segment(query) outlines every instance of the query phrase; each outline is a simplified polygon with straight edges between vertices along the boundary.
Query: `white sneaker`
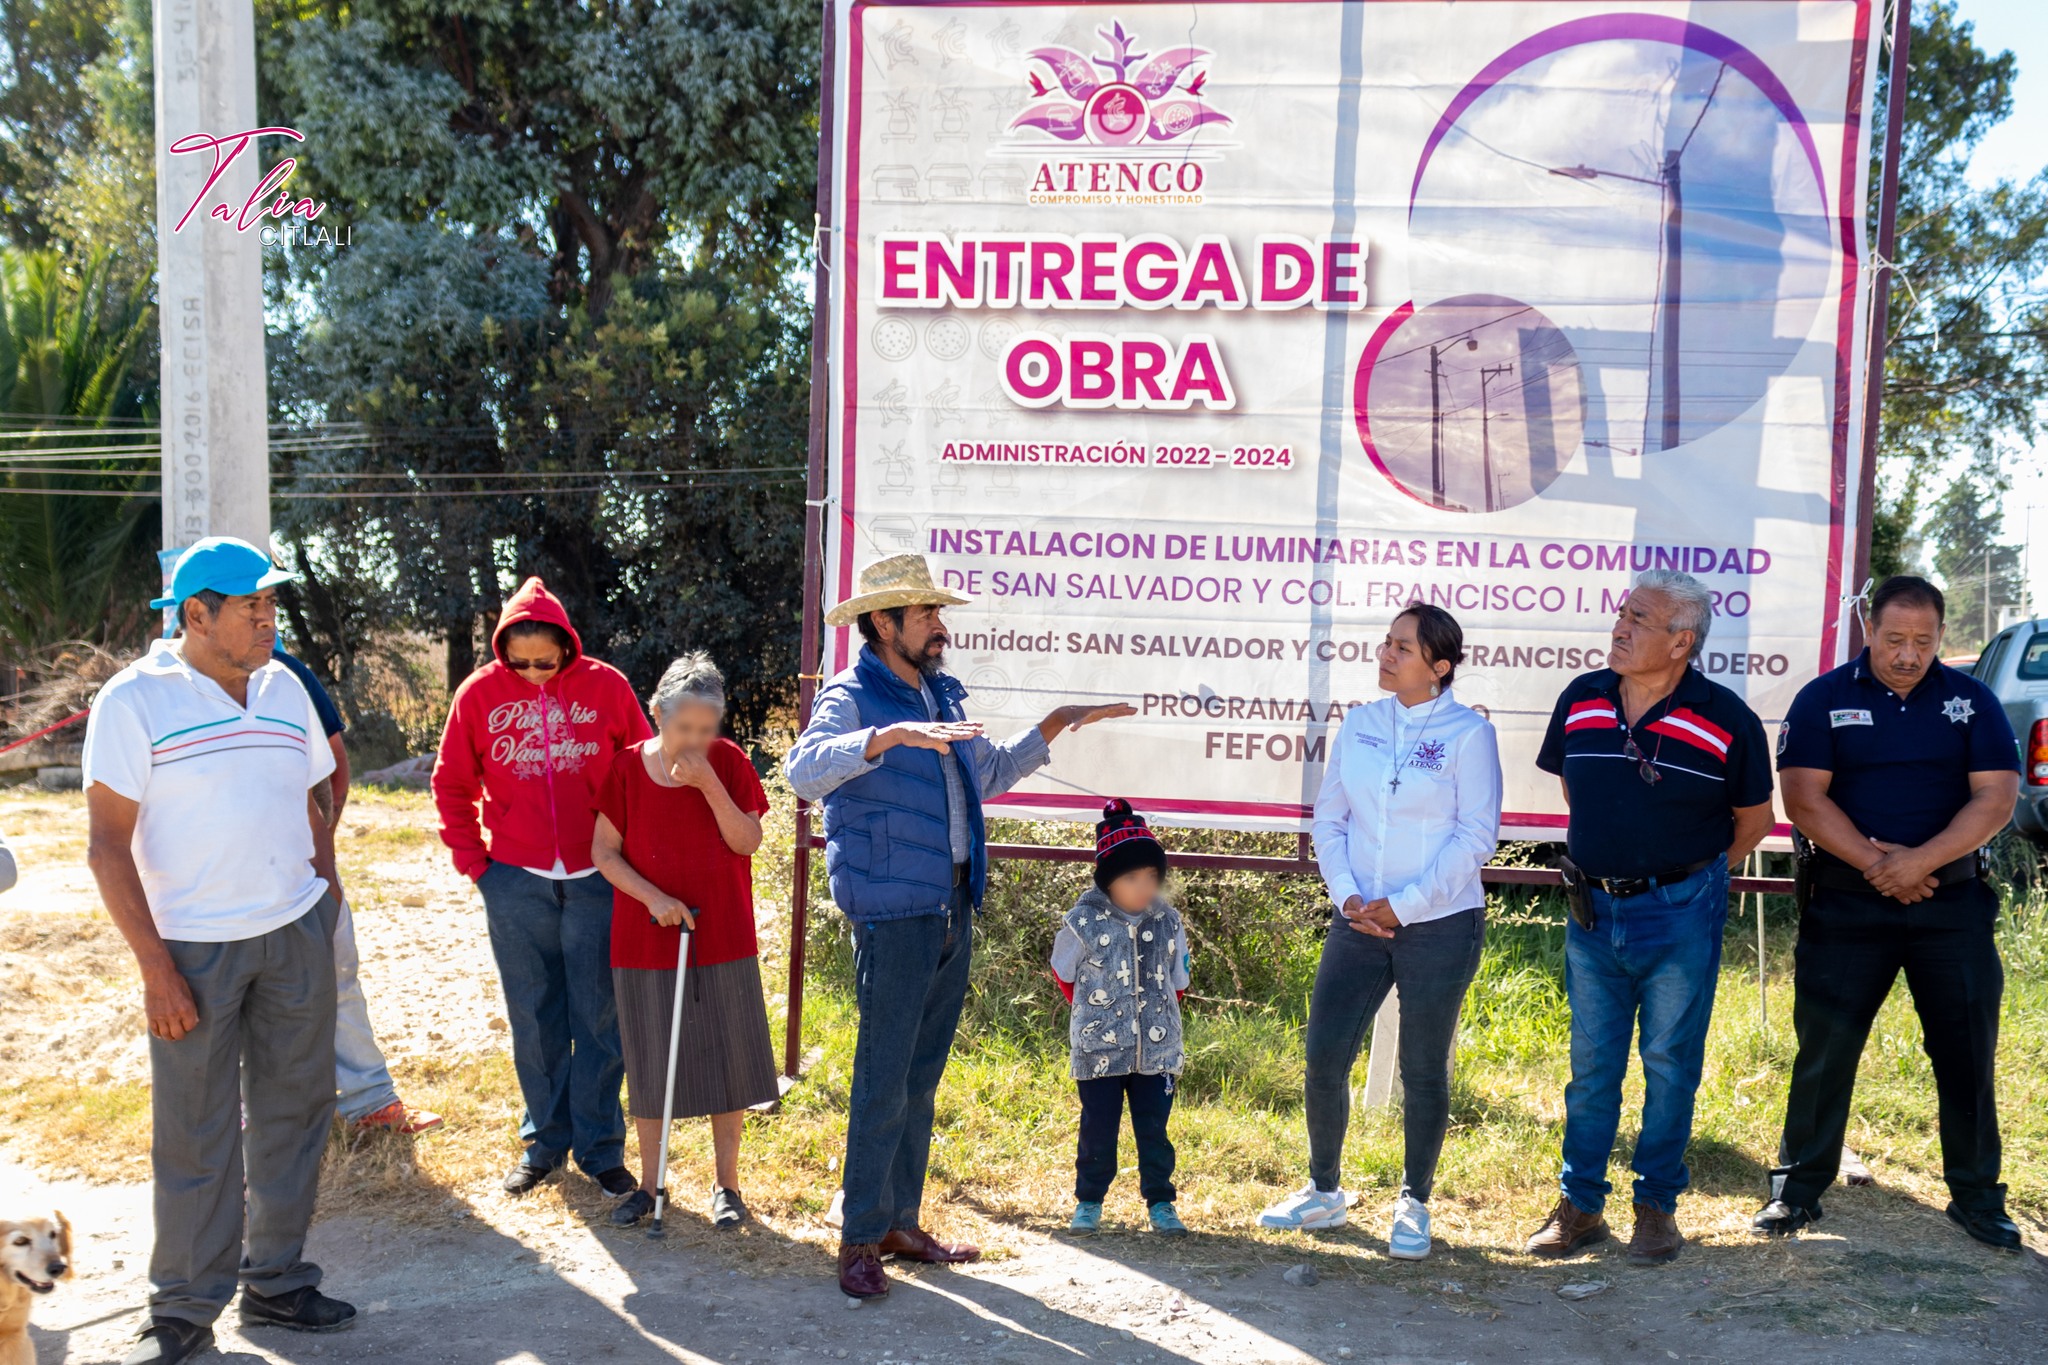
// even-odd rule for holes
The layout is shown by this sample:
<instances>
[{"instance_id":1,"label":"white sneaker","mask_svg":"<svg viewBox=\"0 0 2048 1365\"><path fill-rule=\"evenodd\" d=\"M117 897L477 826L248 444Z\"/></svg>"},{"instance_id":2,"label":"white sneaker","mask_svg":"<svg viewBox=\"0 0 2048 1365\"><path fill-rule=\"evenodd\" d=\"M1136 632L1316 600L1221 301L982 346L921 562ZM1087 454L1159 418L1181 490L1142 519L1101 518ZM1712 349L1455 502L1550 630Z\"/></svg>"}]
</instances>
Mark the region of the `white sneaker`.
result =
<instances>
[{"instance_id":1,"label":"white sneaker","mask_svg":"<svg viewBox=\"0 0 2048 1365\"><path fill-rule=\"evenodd\" d=\"M1408 1195L1402 1195L1395 1206L1389 1242L1389 1257L1418 1262L1428 1257L1431 1249L1430 1215L1426 1205Z\"/></svg>"},{"instance_id":2,"label":"white sneaker","mask_svg":"<svg viewBox=\"0 0 2048 1365\"><path fill-rule=\"evenodd\" d=\"M1311 1182L1295 1193L1264 1210L1256 1221L1263 1227L1286 1230L1315 1230L1341 1227L1346 1223L1348 1199L1344 1191L1321 1192Z\"/></svg>"}]
</instances>

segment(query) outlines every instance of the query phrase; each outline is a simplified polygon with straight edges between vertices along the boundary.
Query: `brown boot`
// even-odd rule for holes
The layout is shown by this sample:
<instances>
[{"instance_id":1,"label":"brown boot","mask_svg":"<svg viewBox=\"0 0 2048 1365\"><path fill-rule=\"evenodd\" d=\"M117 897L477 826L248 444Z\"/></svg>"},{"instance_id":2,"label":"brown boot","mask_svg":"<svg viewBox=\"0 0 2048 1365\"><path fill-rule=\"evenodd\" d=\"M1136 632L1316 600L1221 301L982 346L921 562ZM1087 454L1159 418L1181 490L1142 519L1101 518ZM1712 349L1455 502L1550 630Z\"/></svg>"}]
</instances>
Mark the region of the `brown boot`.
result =
<instances>
[{"instance_id":1,"label":"brown boot","mask_svg":"<svg viewBox=\"0 0 2048 1365\"><path fill-rule=\"evenodd\" d=\"M839 1256L839 1287L849 1299L862 1300L884 1296L890 1291L890 1283L880 1258L880 1247L875 1244L842 1245Z\"/></svg>"},{"instance_id":2,"label":"brown boot","mask_svg":"<svg viewBox=\"0 0 2048 1365\"><path fill-rule=\"evenodd\" d=\"M921 1228L891 1229L878 1246L881 1256L894 1256L900 1259L930 1263L955 1264L973 1262L980 1258L980 1249L973 1245L942 1242Z\"/></svg>"},{"instance_id":3,"label":"brown boot","mask_svg":"<svg viewBox=\"0 0 2048 1365\"><path fill-rule=\"evenodd\" d=\"M1674 1215L1637 1202L1633 1207L1635 1224L1627 1250L1629 1262L1640 1265L1665 1264L1676 1259L1686 1242L1676 1223Z\"/></svg>"},{"instance_id":4,"label":"brown boot","mask_svg":"<svg viewBox=\"0 0 2048 1365\"><path fill-rule=\"evenodd\" d=\"M1607 1240L1611 1232L1602 1215L1581 1210L1566 1197L1561 1198L1540 1230L1528 1240L1528 1254L1553 1259L1568 1257L1587 1247Z\"/></svg>"}]
</instances>

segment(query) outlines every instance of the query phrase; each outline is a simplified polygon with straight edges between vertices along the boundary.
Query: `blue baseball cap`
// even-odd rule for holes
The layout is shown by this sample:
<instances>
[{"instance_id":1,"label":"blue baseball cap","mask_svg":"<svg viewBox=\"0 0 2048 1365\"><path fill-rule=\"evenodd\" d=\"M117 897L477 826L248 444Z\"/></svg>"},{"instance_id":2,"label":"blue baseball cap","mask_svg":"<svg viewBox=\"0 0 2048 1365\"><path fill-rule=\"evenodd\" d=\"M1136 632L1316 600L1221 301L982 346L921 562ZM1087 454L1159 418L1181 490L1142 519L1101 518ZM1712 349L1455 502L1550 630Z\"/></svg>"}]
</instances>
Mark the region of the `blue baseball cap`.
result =
<instances>
[{"instance_id":1,"label":"blue baseball cap","mask_svg":"<svg viewBox=\"0 0 2048 1365\"><path fill-rule=\"evenodd\" d=\"M210 589L228 596L250 595L268 587L297 579L297 574L275 567L265 553L247 541L225 536L208 536L185 550L176 563L169 595L151 601L151 608L172 608L199 591Z\"/></svg>"}]
</instances>

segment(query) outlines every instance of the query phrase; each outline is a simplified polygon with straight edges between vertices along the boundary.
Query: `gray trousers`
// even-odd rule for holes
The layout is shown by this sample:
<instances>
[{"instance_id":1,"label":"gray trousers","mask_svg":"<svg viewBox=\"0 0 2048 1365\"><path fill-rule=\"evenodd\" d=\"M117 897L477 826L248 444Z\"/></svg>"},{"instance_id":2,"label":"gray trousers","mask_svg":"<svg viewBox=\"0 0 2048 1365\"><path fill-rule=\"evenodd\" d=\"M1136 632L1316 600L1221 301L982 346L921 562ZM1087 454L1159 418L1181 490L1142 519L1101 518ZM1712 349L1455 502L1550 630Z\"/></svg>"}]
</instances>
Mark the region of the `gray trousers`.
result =
<instances>
[{"instance_id":1,"label":"gray trousers","mask_svg":"<svg viewBox=\"0 0 2048 1365\"><path fill-rule=\"evenodd\" d=\"M339 1093L338 1110L344 1121L357 1121L399 1100L387 1064L370 1023L364 992L359 980L359 958L351 911L345 901L341 906L333 944L337 989L336 1086Z\"/></svg>"},{"instance_id":2,"label":"gray trousers","mask_svg":"<svg viewBox=\"0 0 2048 1365\"><path fill-rule=\"evenodd\" d=\"M320 1270L301 1256L316 1197L319 1169L334 1110L336 987L332 940L340 907L330 894L297 920L257 938L231 942L166 942L193 995L199 1019L197 1029L175 1043L151 1036L155 1242L150 1264L151 1314L211 1325L233 1297L238 1280L259 1294L277 1296L320 1281Z\"/></svg>"}]
</instances>

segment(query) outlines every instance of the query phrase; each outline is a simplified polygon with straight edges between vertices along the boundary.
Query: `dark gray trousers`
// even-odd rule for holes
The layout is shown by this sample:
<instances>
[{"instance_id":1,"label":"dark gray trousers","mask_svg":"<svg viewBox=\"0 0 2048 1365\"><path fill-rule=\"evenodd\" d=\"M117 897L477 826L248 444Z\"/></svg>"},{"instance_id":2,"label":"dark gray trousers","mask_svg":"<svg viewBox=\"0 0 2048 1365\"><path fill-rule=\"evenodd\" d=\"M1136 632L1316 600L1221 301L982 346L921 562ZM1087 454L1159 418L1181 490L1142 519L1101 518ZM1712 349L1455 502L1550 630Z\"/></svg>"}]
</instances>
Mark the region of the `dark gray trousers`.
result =
<instances>
[{"instance_id":1,"label":"dark gray trousers","mask_svg":"<svg viewBox=\"0 0 2048 1365\"><path fill-rule=\"evenodd\" d=\"M336 995L332 941L339 910L331 894L295 921L254 939L217 943L170 941L166 945L195 998L197 1029L175 1043L151 1036L155 1240L150 1266L152 1315L211 1325L232 1298L238 1281L262 1295L280 1295L320 1281L320 1270L301 1257L315 1203L320 1164L335 1107L334 1058Z\"/></svg>"},{"instance_id":2,"label":"dark gray trousers","mask_svg":"<svg viewBox=\"0 0 2048 1365\"><path fill-rule=\"evenodd\" d=\"M1339 1189L1341 1157L1350 1114L1350 1076L1372 1020L1393 986L1399 988L1401 1023L1397 1058L1403 1087L1404 1165L1403 1193L1428 1202L1450 1117L1450 1066L1460 1008L1482 956L1484 909L1477 907L1444 917L1398 928L1390 940L1361 934L1339 914L1333 917L1313 988L1306 1037L1305 1105L1310 1151L1310 1175L1318 1191Z\"/></svg>"}]
</instances>

